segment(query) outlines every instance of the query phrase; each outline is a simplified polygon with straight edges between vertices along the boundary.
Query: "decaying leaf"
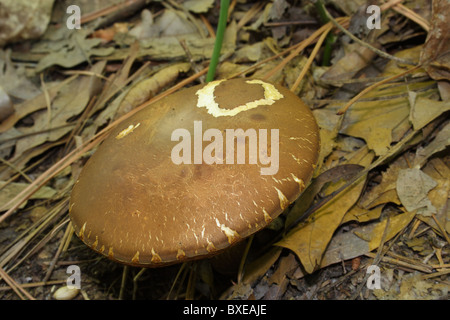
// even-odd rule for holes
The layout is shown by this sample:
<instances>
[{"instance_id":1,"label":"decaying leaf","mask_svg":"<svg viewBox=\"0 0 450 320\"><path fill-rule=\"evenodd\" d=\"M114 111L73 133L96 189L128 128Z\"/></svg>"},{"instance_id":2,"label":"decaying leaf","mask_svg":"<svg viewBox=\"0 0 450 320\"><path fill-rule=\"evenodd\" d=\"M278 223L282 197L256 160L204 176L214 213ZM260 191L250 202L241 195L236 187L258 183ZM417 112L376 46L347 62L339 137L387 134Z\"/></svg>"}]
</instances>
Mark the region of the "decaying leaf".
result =
<instances>
[{"instance_id":1,"label":"decaying leaf","mask_svg":"<svg viewBox=\"0 0 450 320\"><path fill-rule=\"evenodd\" d=\"M357 227L349 232L340 232L332 238L320 264L322 267L345 260L351 259L362 255L378 248L381 242L381 238L386 228L386 218L381 221L375 220L365 225ZM414 212L395 215L390 218L385 240L387 241L395 236L400 231L410 223L415 216Z\"/></svg>"},{"instance_id":2,"label":"decaying leaf","mask_svg":"<svg viewBox=\"0 0 450 320\"><path fill-rule=\"evenodd\" d=\"M421 167L430 157L438 152L445 150L450 144L450 121L438 132L436 136L429 144L424 147L419 147L416 152L416 156L414 160L414 166L418 166Z\"/></svg>"},{"instance_id":3,"label":"decaying leaf","mask_svg":"<svg viewBox=\"0 0 450 320\"><path fill-rule=\"evenodd\" d=\"M431 203L436 209L435 217L449 234L450 232L450 211L448 207L450 195L450 170L447 164L439 158L434 158L428 162L426 166L423 168L423 172L433 179L438 184L431 190L430 190L427 196ZM424 216L420 216L420 219L426 222L426 223L434 228L439 229L434 219Z\"/></svg>"},{"instance_id":4,"label":"decaying leaf","mask_svg":"<svg viewBox=\"0 0 450 320\"><path fill-rule=\"evenodd\" d=\"M298 256L306 272L311 273L320 265L323 254L331 239L334 232L340 224L344 216L356 202L360 196L362 190L365 182L363 178L357 183L347 188L332 199L314 213L309 222L299 226L290 232L280 241L276 245L290 249ZM366 150L363 152L359 152L358 157L353 158L353 163L367 167L372 161L374 155ZM336 185L331 185L327 188L329 193L339 189L346 182L344 181Z\"/></svg>"},{"instance_id":5,"label":"decaying leaf","mask_svg":"<svg viewBox=\"0 0 450 320\"><path fill-rule=\"evenodd\" d=\"M419 169L415 168L411 169L403 169L399 171L398 176L396 189L399 197L404 207L410 212L417 210L417 213L422 215L429 216L433 213L436 213L436 209L432 204L428 196L428 192L438 184L432 178Z\"/></svg>"},{"instance_id":6,"label":"decaying leaf","mask_svg":"<svg viewBox=\"0 0 450 320\"><path fill-rule=\"evenodd\" d=\"M15 113L2 122L0 124L0 134L12 128L18 121L22 119L26 116L35 112L46 108L47 106L46 97L44 93L41 93L33 98L25 101L16 105ZM65 85L69 85L78 76L73 76L67 78L63 81L48 86L47 91L48 96L51 101L57 94Z\"/></svg>"},{"instance_id":7,"label":"decaying leaf","mask_svg":"<svg viewBox=\"0 0 450 320\"><path fill-rule=\"evenodd\" d=\"M0 181L0 212L11 208L4 205L7 204L17 195L26 188L28 187L29 183L18 183L14 182L12 183L8 183L5 181ZM30 199L48 199L54 196L56 192L53 188L44 186L34 193ZM23 208L26 204L25 201L19 208Z\"/></svg>"},{"instance_id":8,"label":"decaying leaf","mask_svg":"<svg viewBox=\"0 0 450 320\"><path fill-rule=\"evenodd\" d=\"M11 50L0 50L0 84L3 88L10 96L20 100L28 100L33 98L38 95L40 91L33 82L29 80L26 76L26 71L24 67L17 67L12 63L11 58Z\"/></svg>"},{"instance_id":9,"label":"decaying leaf","mask_svg":"<svg viewBox=\"0 0 450 320\"><path fill-rule=\"evenodd\" d=\"M366 95L366 98L373 98L374 101L357 102L350 108L346 115L341 132L356 137L363 138L367 143L370 149L374 150L377 155L385 155L389 150L392 142L397 141L410 128L409 117L410 111L408 99L404 95L410 90L423 90L432 83L427 82L422 83L416 83L409 85L400 84L396 85L388 85L381 87L377 90ZM435 90L431 89L430 90L419 93L425 96L431 94Z\"/></svg>"},{"instance_id":10,"label":"decaying leaf","mask_svg":"<svg viewBox=\"0 0 450 320\"><path fill-rule=\"evenodd\" d=\"M155 96L157 92L169 84L177 78L180 73L184 73L191 69L191 65L188 63L179 63L164 68L152 76L148 78L143 79L133 86L131 88L122 99L114 117L116 119ZM115 108L108 108L114 112Z\"/></svg>"},{"instance_id":11,"label":"decaying leaf","mask_svg":"<svg viewBox=\"0 0 450 320\"><path fill-rule=\"evenodd\" d=\"M450 110L450 101L438 101L422 97L419 97L412 103L410 115L410 120L415 130L419 130L446 111Z\"/></svg>"},{"instance_id":12,"label":"decaying leaf","mask_svg":"<svg viewBox=\"0 0 450 320\"><path fill-rule=\"evenodd\" d=\"M331 82L336 85L339 86L343 85L345 81L353 78L361 69L365 68L376 55L373 51L358 44L351 44L348 49L349 52L338 61L331 67L321 76L320 80L326 82Z\"/></svg>"},{"instance_id":13,"label":"decaying leaf","mask_svg":"<svg viewBox=\"0 0 450 320\"><path fill-rule=\"evenodd\" d=\"M35 71L39 72L53 65L58 65L66 68L70 68L86 61L90 61L90 56L109 56L114 50L114 48L108 47L100 48L101 40L97 38L91 39L87 38L89 31L84 29L74 30L68 30L66 37L58 41L50 41L47 46L35 47L34 50L49 53L41 59L37 65Z\"/></svg>"},{"instance_id":14,"label":"decaying leaf","mask_svg":"<svg viewBox=\"0 0 450 320\"><path fill-rule=\"evenodd\" d=\"M420 59L429 75L436 80L450 80L450 31L449 27L450 15L449 4L447 0L434 0L432 3L432 9L431 28L421 54Z\"/></svg>"},{"instance_id":15,"label":"decaying leaf","mask_svg":"<svg viewBox=\"0 0 450 320\"><path fill-rule=\"evenodd\" d=\"M313 201L324 185L331 183L335 183L340 180L347 181L363 169L362 166L354 164L345 164L347 165L338 166L325 171L312 181L310 185L305 189L297 200L287 216L285 222L286 228L290 228L293 224L303 216L308 208L312 205Z\"/></svg>"},{"instance_id":16,"label":"decaying leaf","mask_svg":"<svg viewBox=\"0 0 450 320\"><path fill-rule=\"evenodd\" d=\"M364 97L364 101L357 102L350 107L345 116L340 133L346 134L364 139L367 143L370 149L374 150L377 155L383 155L388 152L392 143L397 141L411 128L410 117L410 109L409 92L414 91L417 95L417 99L422 98L429 98L437 92L433 86L434 82L428 81L413 81L410 83L396 83L383 85L368 93ZM420 47L397 52L396 56L413 60L417 60L420 53ZM381 76L386 77L393 74L397 74L404 71L397 63L390 61ZM418 70L415 74L420 75L423 71Z\"/></svg>"},{"instance_id":17,"label":"decaying leaf","mask_svg":"<svg viewBox=\"0 0 450 320\"><path fill-rule=\"evenodd\" d=\"M26 150L30 149L47 141L55 141L69 132L72 128L66 125L69 119L81 113L85 108L92 97L98 93L99 87L101 80L96 74L100 74L105 66L105 61L98 63L92 67L91 71L94 75L78 77L69 85L64 86L52 102L50 109L44 109L36 112L32 115L34 123L33 127L25 127L20 129L22 134L33 134L26 139L22 139L17 142L16 147L15 154L12 160L21 155Z\"/></svg>"},{"instance_id":18,"label":"decaying leaf","mask_svg":"<svg viewBox=\"0 0 450 320\"><path fill-rule=\"evenodd\" d=\"M356 204L354 207L349 210L342 221L342 225L350 221L356 221L361 223L371 221L379 218L380 217L384 206L383 205L375 206L374 208L366 209L361 207L360 205Z\"/></svg>"},{"instance_id":19,"label":"decaying leaf","mask_svg":"<svg viewBox=\"0 0 450 320\"><path fill-rule=\"evenodd\" d=\"M365 209L370 209L383 204L389 203L401 204L396 191L398 172L409 167L404 159L398 159L389 166L385 171L381 172L381 182L369 190L366 191L359 202L360 206Z\"/></svg>"},{"instance_id":20,"label":"decaying leaf","mask_svg":"<svg viewBox=\"0 0 450 320\"><path fill-rule=\"evenodd\" d=\"M197 13L203 13L208 11L214 4L214 0L188 0L183 2L183 7L188 10Z\"/></svg>"},{"instance_id":21,"label":"decaying leaf","mask_svg":"<svg viewBox=\"0 0 450 320\"><path fill-rule=\"evenodd\" d=\"M431 280L424 279L420 273L410 273L403 276L401 280L397 281L397 284L389 288L375 289L374 293L378 299L383 300L433 300L437 300L448 295L449 288L447 284L441 283Z\"/></svg>"}]
</instances>

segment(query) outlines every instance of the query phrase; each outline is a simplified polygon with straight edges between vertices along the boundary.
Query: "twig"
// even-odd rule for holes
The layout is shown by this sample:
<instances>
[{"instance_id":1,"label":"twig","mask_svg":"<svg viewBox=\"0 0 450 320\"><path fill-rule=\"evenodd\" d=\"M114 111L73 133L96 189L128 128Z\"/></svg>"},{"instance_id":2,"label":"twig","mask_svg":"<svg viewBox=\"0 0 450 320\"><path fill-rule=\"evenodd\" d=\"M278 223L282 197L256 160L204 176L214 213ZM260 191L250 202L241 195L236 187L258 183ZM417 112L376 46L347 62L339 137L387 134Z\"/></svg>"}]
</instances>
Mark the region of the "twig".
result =
<instances>
[{"instance_id":1,"label":"twig","mask_svg":"<svg viewBox=\"0 0 450 320\"><path fill-rule=\"evenodd\" d=\"M26 299L22 296L22 292L27 298L31 300L35 300L36 299L32 296L24 289L13 279L0 267L0 278L4 278L3 279L16 293L22 300Z\"/></svg>"},{"instance_id":2,"label":"twig","mask_svg":"<svg viewBox=\"0 0 450 320\"><path fill-rule=\"evenodd\" d=\"M450 240L449 236L446 231L436 217L435 214L432 214L432 217L435 222L437 225L439 229L442 234L442 235L446 240L448 244L450 244ZM445 205L444 208L446 207Z\"/></svg>"},{"instance_id":3,"label":"twig","mask_svg":"<svg viewBox=\"0 0 450 320\"><path fill-rule=\"evenodd\" d=\"M424 267L423 265L401 260L397 258L387 257L385 256L381 258L381 261L406 268L423 272L429 274L431 273L431 268ZM375 258L377 256L373 253L369 253L371 252L365 254L366 256L371 258Z\"/></svg>"},{"instance_id":4,"label":"twig","mask_svg":"<svg viewBox=\"0 0 450 320\"><path fill-rule=\"evenodd\" d=\"M48 281L52 274L55 267L56 267L56 263L61 253L64 246L65 242L64 240L70 235L72 228L72 226L71 225L67 225L67 226L62 239L55 255L50 264L45 276L43 280L44 282Z\"/></svg>"},{"instance_id":5,"label":"twig","mask_svg":"<svg viewBox=\"0 0 450 320\"><path fill-rule=\"evenodd\" d=\"M236 27L238 31L240 29L249 21L261 10L264 5L264 2L262 1L257 1L244 15L239 21Z\"/></svg>"},{"instance_id":6,"label":"twig","mask_svg":"<svg viewBox=\"0 0 450 320\"><path fill-rule=\"evenodd\" d=\"M304 77L306 73L309 69L322 44L331 30L331 26L325 30L320 37L315 46L313 50L309 56L305 65L297 78L295 82L290 89L293 93L294 92L301 82Z\"/></svg>"},{"instance_id":7,"label":"twig","mask_svg":"<svg viewBox=\"0 0 450 320\"><path fill-rule=\"evenodd\" d=\"M425 280L440 276L450 274L450 269L445 269L447 270L444 270L429 274L420 276L424 280Z\"/></svg>"},{"instance_id":8,"label":"twig","mask_svg":"<svg viewBox=\"0 0 450 320\"><path fill-rule=\"evenodd\" d=\"M301 42L301 44L287 57L278 65L264 76L263 79L267 80L268 79L278 72L279 70L283 69L285 65L295 57L303 50L307 47L312 43L326 31L331 27L331 23L327 23L317 30L305 40Z\"/></svg>"},{"instance_id":9,"label":"twig","mask_svg":"<svg viewBox=\"0 0 450 320\"><path fill-rule=\"evenodd\" d=\"M215 32L211 25L207 19L202 13L200 16L200 17L203 23L208 31L209 34L211 38L215 38L216 37Z\"/></svg>"},{"instance_id":10,"label":"twig","mask_svg":"<svg viewBox=\"0 0 450 320\"><path fill-rule=\"evenodd\" d=\"M413 21L423 28L426 32L429 32L430 28L429 22L410 9L406 7L402 4L398 4L394 6L393 7L393 11L394 10L400 14L404 15L404 16Z\"/></svg>"},{"instance_id":11,"label":"twig","mask_svg":"<svg viewBox=\"0 0 450 320\"><path fill-rule=\"evenodd\" d=\"M144 2L141 0L128 0L126 1L118 4L112 5L109 7L103 8L97 11L86 14L81 17L80 22L82 24L95 20L97 18L113 13L122 9L135 3Z\"/></svg>"},{"instance_id":12,"label":"twig","mask_svg":"<svg viewBox=\"0 0 450 320\"><path fill-rule=\"evenodd\" d=\"M30 283L21 284L19 285L23 288L30 288L44 286L59 284L62 284L67 282L67 280L63 279L65 280L53 280L46 282L41 282L43 281ZM13 288L11 287L0 287L0 291L4 291L13 290Z\"/></svg>"},{"instance_id":13,"label":"twig","mask_svg":"<svg viewBox=\"0 0 450 320\"><path fill-rule=\"evenodd\" d=\"M324 11L332 23L345 34L349 36L352 40L365 47L371 50L380 56L388 59L396 61L403 64L412 65L416 66L418 64L417 63L407 60L396 57L389 54L376 48L369 44L361 40L344 28L332 17L328 11L324 7Z\"/></svg>"},{"instance_id":14,"label":"twig","mask_svg":"<svg viewBox=\"0 0 450 320\"><path fill-rule=\"evenodd\" d=\"M128 275L129 268L126 264L125 266L124 264L123 269L121 283L119 295L119 300L123 300L124 296L125 289L127 277Z\"/></svg>"},{"instance_id":15,"label":"twig","mask_svg":"<svg viewBox=\"0 0 450 320\"><path fill-rule=\"evenodd\" d=\"M43 77L43 73L40 74L40 79L43 93L44 93L45 100L46 104L47 112L47 123L48 129L51 129L52 110L51 105L50 96Z\"/></svg>"},{"instance_id":16,"label":"twig","mask_svg":"<svg viewBox=\"0 0 450 320\"><path fill-rule=\"evenodd\" d=\"M406 75L420 68L421 66L422 65L418 65L414 67L407 70L406 71L396 75L387 78L372 85L368 87L363 90L349 101L346 105L337 112L337 115L342 115L347 111L349 107L364 95L377 87L396 79Z\"/></svg>"}]
</instances>

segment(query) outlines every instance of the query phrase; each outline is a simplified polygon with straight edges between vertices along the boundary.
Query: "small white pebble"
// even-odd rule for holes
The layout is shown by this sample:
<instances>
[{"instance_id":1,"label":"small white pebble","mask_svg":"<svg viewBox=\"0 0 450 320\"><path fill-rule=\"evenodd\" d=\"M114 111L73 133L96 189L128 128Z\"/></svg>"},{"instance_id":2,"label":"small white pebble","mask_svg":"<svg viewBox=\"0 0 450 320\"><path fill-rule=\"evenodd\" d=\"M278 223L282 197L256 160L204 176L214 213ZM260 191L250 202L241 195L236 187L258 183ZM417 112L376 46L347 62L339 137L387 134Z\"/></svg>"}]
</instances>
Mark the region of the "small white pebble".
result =
<instances>
[{"instance_id":1,"label":"small white pebble","mask_svg":"<svg viewBox=\"0 0 450 320\"><path fill-rule=\"evenodd\" d=\"M58 290L57 289L53 295L54 299L59 300L70 300L76 297L78 294L80 290L74 287L63 286L65 287L60 287Z\"/></svg>"}]
</instances>

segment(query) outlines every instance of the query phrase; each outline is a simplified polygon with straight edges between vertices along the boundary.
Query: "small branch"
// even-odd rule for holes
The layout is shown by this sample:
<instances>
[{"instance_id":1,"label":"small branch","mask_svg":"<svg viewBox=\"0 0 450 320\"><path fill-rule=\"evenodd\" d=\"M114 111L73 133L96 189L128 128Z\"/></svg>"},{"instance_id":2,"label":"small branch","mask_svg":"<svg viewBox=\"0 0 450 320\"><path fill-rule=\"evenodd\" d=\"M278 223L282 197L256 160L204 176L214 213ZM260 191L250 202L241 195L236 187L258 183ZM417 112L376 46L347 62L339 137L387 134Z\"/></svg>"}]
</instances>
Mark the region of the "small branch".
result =
<instances>
[{"instance_id":1,"label":"small branch","mask_svg":"<svg viewBox=\"0 0 450 320\"><path fill-rule=\"evenodd\" d=\"M340 25L329 13L324 7L324 11L332 23L339 29L344 33L349 36L352 40L365 47L373 51L381 57L396 61L397 62L404 64L416 66L418 64L417 63L407 60L396 57L389 54L376 48L369 44L359 39L347 30Z\"/></svg>"},{"instance_id":2,"label":"small branch","mask_svg":"<svg viewBox=\"0 0 450 320\"><path fill-rule=\"evenodd\" d=\"M342 115L347 111L349 107L364 95L368 92L381 85L389 82L403 76L416 70L422 66L418 65L414 67L409 69L404 72L385 79L372 85L368 87L363 90L349 101L344 107L337 112L338 115Z\"/></svg>"}]
</instances>

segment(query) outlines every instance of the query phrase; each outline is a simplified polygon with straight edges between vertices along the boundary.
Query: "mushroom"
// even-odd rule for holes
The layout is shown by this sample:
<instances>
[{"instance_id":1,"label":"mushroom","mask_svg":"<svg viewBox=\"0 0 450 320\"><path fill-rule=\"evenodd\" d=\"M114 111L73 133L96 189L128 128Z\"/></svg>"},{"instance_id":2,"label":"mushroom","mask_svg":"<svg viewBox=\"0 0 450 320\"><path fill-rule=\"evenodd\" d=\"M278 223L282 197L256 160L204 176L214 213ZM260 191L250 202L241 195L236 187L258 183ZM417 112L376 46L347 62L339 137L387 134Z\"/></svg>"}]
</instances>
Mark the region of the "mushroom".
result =
<instances>
[{"instance_id":1,"label":"mushroom","mask_svg":"<svg viewBox=\"0 0 450 320\"><path fill-rule=\"evenodd\" d=\"M155 267L208 257L219 253L265 227L298 197L312 177L319 151L319 133L317 124L309 108L293 93L284 87L256 79L216 80L179 91L141 110L118 125L87 162L74 186L70 201L70 217L78 237L94 250L115 261L134 266Z\"/></svg>"}]
</instances>

